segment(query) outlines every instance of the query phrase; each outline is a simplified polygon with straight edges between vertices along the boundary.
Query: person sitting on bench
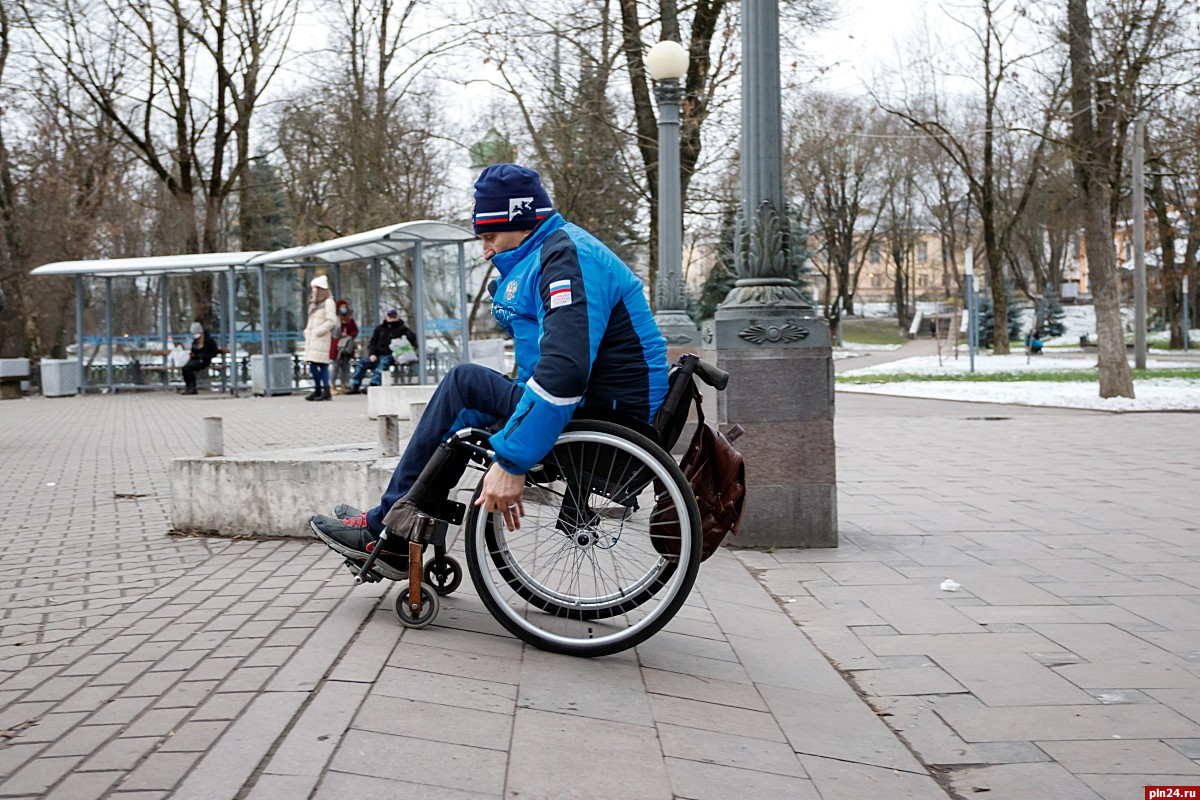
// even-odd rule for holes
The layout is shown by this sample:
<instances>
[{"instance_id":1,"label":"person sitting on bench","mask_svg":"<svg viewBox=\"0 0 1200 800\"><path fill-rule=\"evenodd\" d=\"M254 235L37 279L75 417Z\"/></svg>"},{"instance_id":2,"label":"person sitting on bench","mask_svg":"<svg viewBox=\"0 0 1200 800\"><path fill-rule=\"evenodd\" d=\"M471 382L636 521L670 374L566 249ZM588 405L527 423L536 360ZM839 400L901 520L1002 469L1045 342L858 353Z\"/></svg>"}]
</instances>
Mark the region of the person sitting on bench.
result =
<instances>
[{"instance_id":1,"label":"person sitting on bench","mask_svg":"<svg viewBox=\"0 0 1200 800\"><path fill-rule=\"evenodd\" d=\"M362 394L360 386L367 372L374 371L370 386L381 386L382 376L391 366L394 360L391 345L392 340L404 337L416 350L418 341L415 333L407 327L396 309L389 309L385 315L385 321L376 327L369 342L367 355L361 359L352 377L347 394Z\"/></svg>"},{"instance_id":2,"label":"person sitting on bench","mask_svg":"<svg viewBox=\"0 0 1200 800\"><path fill-rule=\"evenodd\" d=\"M485 168L475 185L474 229L498 274L488 287L493 298L492 315L513 338L517 370L516 380L477 364L461 364L452 368L433 394L377 506L365 511L340 503L332 516L315 515L309 522L313 532L334 550L353 561L363 562L385 528L389 534L382 555L407 569L406 540L421 514L435 517L465 469L466 459L441 473L433 486L413 486L441 443L461 427L486 427L505 421L487 444L497 456L484 478L477 504L486 512L501 512L509 529L519 528L526 472L547 455L578 408L620 413L650 424L666 393L668 370L665 340L654 320L640 279L600 240L555 212L537 172L511 163Z\"/></svg>"},{"instance_id":3,"label":"person sitting on bench","mask_svg":"<svg viewBox=\"0 0 1200 800\"><path fill-rule=\"evenodd\" d=\"M197 374L208 369L212 361L219 352L218 345L207 332L199 321L194 321L190 327L190 331L194 338L191 347L189 361L180 369L185 383L185 388L182 393L189 395L197 395Z\"/></svg>"}]
</instances>

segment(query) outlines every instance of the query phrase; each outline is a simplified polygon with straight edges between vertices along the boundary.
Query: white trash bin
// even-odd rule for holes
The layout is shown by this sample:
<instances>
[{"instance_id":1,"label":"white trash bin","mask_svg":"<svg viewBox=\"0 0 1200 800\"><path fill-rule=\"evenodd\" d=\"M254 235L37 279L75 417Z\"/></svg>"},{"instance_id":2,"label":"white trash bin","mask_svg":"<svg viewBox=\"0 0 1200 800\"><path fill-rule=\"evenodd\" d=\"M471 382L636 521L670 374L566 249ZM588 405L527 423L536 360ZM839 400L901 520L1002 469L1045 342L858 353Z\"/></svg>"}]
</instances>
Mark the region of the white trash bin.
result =
<instances>
[{"instance_id":1,"label":"white trash bin","mask_svg":"<svg viewBox=\"0 0 1200 800\"><path fill-rule=\"evenodd\" d=\"M289 394L293 391L292 358L291 354L270 354L271 374L271 395ZM250 355L251 386L253 395L264 395L266 391L262 355Z\"/></svg>"},{"instance_id":2,"label":"white trash bin","mask_svg":"<svg viewBox=\"0 0 1200 800\"><path fill-rule=\"evenodd\" d=\"M78 366L79 362L75 359L42 359L40 363L40 370L42 394L47 397L56 397L73 396L78 393Z\"/></svg>"}]
</instances>

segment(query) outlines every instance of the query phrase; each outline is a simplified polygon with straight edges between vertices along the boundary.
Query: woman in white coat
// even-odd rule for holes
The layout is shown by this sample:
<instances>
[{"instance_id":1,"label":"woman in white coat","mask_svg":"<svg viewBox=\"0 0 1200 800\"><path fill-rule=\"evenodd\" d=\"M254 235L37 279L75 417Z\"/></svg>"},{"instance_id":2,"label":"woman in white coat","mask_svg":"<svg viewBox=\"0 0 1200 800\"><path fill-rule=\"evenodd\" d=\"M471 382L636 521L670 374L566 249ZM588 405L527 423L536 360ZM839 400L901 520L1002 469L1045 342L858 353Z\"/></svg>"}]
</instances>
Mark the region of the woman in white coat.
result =
<instances>
[{"instance_id":1,"label":"woman in white coat","mask_svg":"<svg viewBox=\"0 0 1200 800\"><path fill-rule=\"evenodd\" d=\"M336 307L330 291L327 276L322 275L311 281L311 292L308 307L308 318L304 334L304 358L308 362L315 389L305 399L311 401L330 400L329 366L332 332L337 325L337 316Z\"/></svg>"}]
</instances>

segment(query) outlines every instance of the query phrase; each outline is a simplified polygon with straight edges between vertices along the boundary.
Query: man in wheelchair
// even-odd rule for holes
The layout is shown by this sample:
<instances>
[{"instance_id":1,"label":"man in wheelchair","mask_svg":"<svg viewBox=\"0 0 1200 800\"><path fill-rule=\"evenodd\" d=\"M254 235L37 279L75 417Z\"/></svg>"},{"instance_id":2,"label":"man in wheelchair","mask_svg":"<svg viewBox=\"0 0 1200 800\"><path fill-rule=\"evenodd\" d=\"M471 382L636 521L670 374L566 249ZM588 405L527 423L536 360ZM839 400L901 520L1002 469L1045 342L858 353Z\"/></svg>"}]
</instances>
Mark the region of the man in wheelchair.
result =
<instances>
[{"instance_id":1,"label":"man in wheelchair","mask_svg":"<svg viewBox=\"0 0 1200 800\"><path fill-rule=\"evenodd\" d=\"M451 434L465 427L496 429L487 441L496 458L485 476L476 503L485 512L501 512L508 530L519 529L526 473L547 455L575 412L616 414L649 424L665 398L668 382L665 340L656 326L640 279L598 239L556 213L536 171L509 163L486 167L475 184L474 229L499 275L489 284L495 320L513 337L517 372L516 380L479 365L461 364L450 370L431 398L378 505L365 511L340 503L332 516L313 516L309 526L330 547L352 561L364 562L383 531L389 532L377 561L388 578L407 569L407 540L430 519L461 521L463 507L446 499L466 468L467 456L447 456L432 472L425 469Z\"/></svg>"}]
</instances>

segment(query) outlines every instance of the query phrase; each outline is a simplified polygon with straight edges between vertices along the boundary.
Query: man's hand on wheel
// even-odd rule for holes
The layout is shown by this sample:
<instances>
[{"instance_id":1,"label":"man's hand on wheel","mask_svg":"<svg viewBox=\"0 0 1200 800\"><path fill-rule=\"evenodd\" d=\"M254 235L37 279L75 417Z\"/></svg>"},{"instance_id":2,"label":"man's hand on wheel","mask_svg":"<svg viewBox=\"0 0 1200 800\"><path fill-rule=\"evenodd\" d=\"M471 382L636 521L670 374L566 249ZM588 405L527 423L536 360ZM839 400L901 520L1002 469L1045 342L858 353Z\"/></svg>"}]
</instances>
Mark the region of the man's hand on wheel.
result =
<instances>
[{"instance_id":1,"label":"man's hand on wheel","mask_svg":"<svg viewBox=\"0 0 1200 800\"><path fill-rule=\"evenodd\" d=\"M525 475L515 475L504 470L497 464L493 464L485 475L479 497L475 500L475 505L481 507L486 512L500 512L503 516L506 526L510 530L520 529L519 517L524 515L522 498L525 480Z\"/></svg>"}]
</instances>

